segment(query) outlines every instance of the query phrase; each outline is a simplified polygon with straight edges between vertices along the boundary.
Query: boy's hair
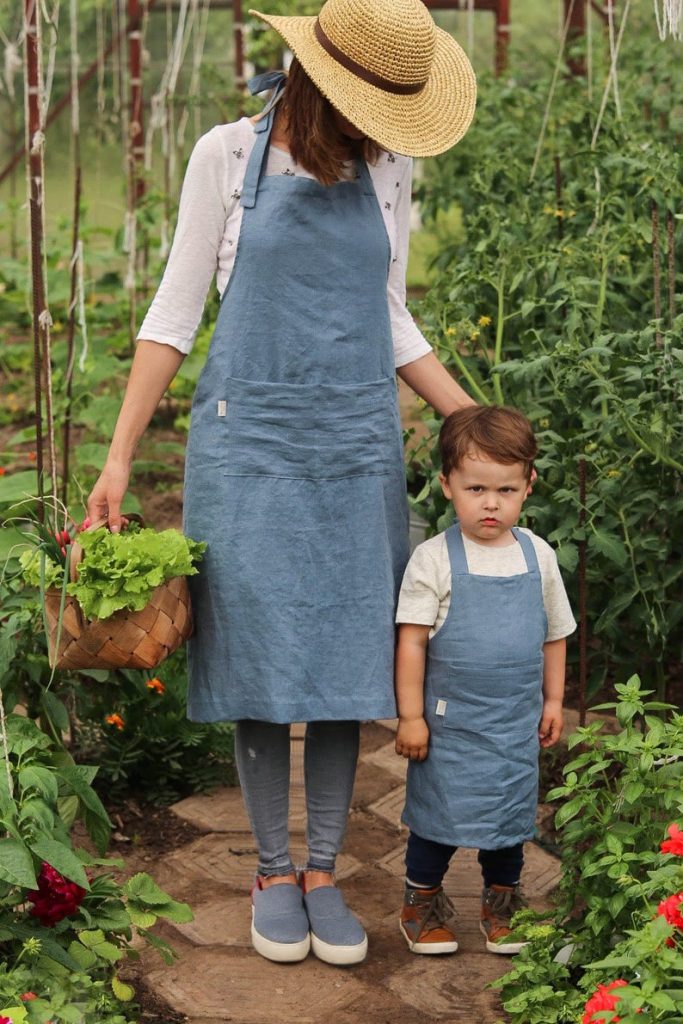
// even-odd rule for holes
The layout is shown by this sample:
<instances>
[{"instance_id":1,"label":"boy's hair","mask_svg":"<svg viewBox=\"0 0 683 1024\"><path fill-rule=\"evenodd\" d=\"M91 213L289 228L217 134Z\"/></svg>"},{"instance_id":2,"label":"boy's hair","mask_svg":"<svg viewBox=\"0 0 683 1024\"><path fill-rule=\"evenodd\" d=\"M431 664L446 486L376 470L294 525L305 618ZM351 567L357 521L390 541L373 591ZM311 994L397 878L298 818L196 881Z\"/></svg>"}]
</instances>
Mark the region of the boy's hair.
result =
<instances>
[{"instance_id":1,"label":"boy's hair","mask_svg":"<svg viewBox=\"0 0 683 1024\"><path fill-rule=\"evenodd\" d=\"M504 464L523 463L527 480L531 477L534 459L537 453L537 446L531 423L522 413L515 409L501 406L470 406L453 413L446 418L440 431L439 442L443 474L447 476L454 469L458 468L465 457L473 453L481 453L496 462Z\"/></svg>"}]
</instances>

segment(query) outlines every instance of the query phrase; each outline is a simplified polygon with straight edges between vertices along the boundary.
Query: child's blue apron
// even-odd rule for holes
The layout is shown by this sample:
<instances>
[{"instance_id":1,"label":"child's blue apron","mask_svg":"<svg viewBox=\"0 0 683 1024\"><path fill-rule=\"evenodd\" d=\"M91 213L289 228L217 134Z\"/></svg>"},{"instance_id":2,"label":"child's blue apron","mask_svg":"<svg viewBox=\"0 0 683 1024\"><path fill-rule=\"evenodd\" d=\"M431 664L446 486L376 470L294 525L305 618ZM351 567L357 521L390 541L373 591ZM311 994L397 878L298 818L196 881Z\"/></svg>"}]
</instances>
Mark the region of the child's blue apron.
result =
<instances>
[{"instance_id":1,"label":"child's blue apron","mask_svg":"<svg viewBox=\"0 0 683 1024\"><path fill-rule=\"evenodd\" d=\"M460 527L456 522L446 533L452 580L450 606L445 622L429 642L425 688L425 717L431 734L427 760L409 763L404 822L419 836L446 844L490 850L509 847L533 837L538 791L538 730L542 709L543 649L547 627L538 562L531 537L516 529L512 531L524 554L528 572L508 577L489 577L469 573Z\"/></svg>"},{"instance_id":2,"label":"child's blue apron","mask_svg":"<svg viewBox=\"0 0 683 1024\"><path fill-rule=\"evenodd\" d=\"M234 268L221 305L209 353L194 396L185 472L184 529L189 536L209 543L199 574L190 580L197 631L189 645L189 718L199 721L254 719L276 722L373 719L394 716L393 667L395 599L408 556L408 521L402 443L387 292L390 245L367 165L359 160L355 179L326 187L307 177L263 174L274 115L272 109L258 124L240 200L244 210Z\"/></svg>"}]
</instances>

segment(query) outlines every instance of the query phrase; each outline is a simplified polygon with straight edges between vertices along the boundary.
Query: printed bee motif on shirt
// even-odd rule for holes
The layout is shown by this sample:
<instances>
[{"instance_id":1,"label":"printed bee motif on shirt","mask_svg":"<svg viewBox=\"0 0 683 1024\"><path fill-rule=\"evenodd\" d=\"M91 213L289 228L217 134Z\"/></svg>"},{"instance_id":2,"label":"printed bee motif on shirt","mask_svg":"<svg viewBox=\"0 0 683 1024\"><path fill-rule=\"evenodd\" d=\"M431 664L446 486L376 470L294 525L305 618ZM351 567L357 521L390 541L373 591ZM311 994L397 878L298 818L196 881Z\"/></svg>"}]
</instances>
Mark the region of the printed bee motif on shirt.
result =
<instances>
[{"instance_id":1,"label":"printed bee motif on shirt","mask_svg":"<svg viewBox=\"0 0 683 1024\"><path fill-rule=\"evenodd\" d=\"M234 189L233 193L231 194L231 198L235 200L237 200L241 198L241 193L238 189Z\"/></svg>"},{"instance_id":2,"label":"printed bee motif on shirt","mask_svg":"<svg viewBox=\"0 0 683 1024\"><path fill-rule=\"evenodd\" d=\"M392 163L396 163L396 158L394 154L390 152L387 155L388 162Z\"/></svg>"},{"instance_id":3,"label":"printed bee motif on shirt","mask_svg":"<svg viewBox=\"0 0 683 1024\"><path fill-rule=\"evenodd\" d=\"M384 208L388 210L391 210L392 206L391 202L387 201L384 204Z\"/></svg>"},{"instance_id":4,"label":"printed bee motif on shirt","mask_svg":"<svg viewBox=\"0 0 683 1024\"><path fill-rule=\"evenodd\" d=\"M233 155L238 159L242 159L244 156L244 152L242 147L238 148L240 149L234 150L233 151Z\"/></svg>"},{"instance_id":5,"label":"printed bee motif on shirt","mask_svg":"<svg viewBox=\"0 0 683 1024\"><path fill-rule=\"evenodd\" d=\"M280 173L285 176L295 176L295 172L294 172L288 167Z\"/></svg>"}]
</instances>

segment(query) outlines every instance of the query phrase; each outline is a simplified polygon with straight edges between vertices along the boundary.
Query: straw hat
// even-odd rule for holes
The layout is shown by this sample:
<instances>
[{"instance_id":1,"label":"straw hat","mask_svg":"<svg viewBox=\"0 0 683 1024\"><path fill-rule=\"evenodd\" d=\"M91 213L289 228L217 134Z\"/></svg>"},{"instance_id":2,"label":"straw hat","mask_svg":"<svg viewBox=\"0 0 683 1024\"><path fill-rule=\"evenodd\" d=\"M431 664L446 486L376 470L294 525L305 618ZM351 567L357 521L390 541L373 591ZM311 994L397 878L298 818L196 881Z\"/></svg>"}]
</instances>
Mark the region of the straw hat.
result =
<instances>
[{"instance_id":1,"label":"straw hat","mask_svg":"<svg viewBox=\"0 0 683 1024\"><path fill-rule=\"evenodd\" d=\"M346 119L385 149L416 157L431 156L445 151L461 139L472 121L476 97L476 78L465 52L448 33L437 28L422 0L327 0L318 17L265 15L253 10L249 12L264 21L279 33L317 87Z\"/></svg>"}]
</instances>

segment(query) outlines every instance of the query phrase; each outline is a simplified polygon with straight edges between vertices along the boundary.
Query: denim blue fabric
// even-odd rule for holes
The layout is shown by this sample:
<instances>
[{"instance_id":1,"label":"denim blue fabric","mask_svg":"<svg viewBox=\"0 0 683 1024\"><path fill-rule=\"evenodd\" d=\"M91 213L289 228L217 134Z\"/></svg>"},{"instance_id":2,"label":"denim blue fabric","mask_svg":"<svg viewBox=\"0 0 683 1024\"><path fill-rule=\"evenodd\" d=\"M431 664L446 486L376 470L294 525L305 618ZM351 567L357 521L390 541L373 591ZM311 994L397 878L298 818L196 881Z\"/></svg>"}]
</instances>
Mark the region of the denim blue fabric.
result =
<instances>
[{"instance_id":1,"label":"denim blue fabric","mask_svg":"<svg viewBox=\"0 0 683 1024\"><path fill-rule=\"evenodd\" d=\"M337 887L323 886L304 894L304 904L312 934L324 943L334 946L355 946L364 942L365 930L360 922L346 905L342 893Z\"/></svg>"},{"instance_id":2,"label":"denim blue fabric","mask_svg":"<svg viewBox=\"0 0 683 1024\"><path fill-rule=\"evenodd\" d=\"M254 888L252 893L253 915L253 925L259 935L271 942L290 944L305 941L309 931L309 924L301 891L298 885L286 883L280 883L264 889Z\"/></svg>"},{"instance_id":3,"label":"denim blue fabric","mask_svg":"<svg viewBox=\"0 0 683 1024\"><path fill-rule=\"evenodd\" d=\"M189 718L199 721L254 719L278 723L394 717L393 666L395 600L408 555L408 521L402 445L387 294L390 246L367 164L359 160L355 178L327 187L301 176L263 176L273 119L273 109L259 123L240 198L244 211L234 269L222 301L208 357L194 396L186 460L184 532L209 544L198 576L189 578L197 629L189 645Z\"/></svg>"},{"instance_id":4,"label":"denim blue fabric","mask_svg":"<svg viewBox=\"0 0 683 1024\"><path fill-rule=\"evenodd\" d=\"M542 708L543 648L547 627L539 567L531 539L516 528L512 531L524 554L528 572L508 577L492 577L469 574L460 527L456 522L446 533L452 580L451 604L446 620L429 643L425 690L425 717L430 730L430 746L426 761L409 763L406 803L402 819L415 834L441 843L488 850L511 847L533 837L538 790L538 729Z\"/></svg>"}]
</instances>

